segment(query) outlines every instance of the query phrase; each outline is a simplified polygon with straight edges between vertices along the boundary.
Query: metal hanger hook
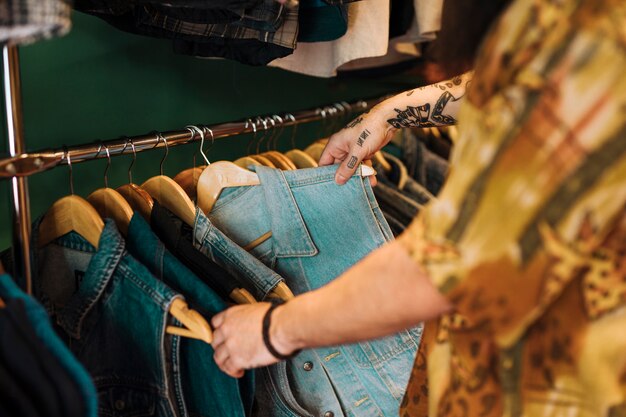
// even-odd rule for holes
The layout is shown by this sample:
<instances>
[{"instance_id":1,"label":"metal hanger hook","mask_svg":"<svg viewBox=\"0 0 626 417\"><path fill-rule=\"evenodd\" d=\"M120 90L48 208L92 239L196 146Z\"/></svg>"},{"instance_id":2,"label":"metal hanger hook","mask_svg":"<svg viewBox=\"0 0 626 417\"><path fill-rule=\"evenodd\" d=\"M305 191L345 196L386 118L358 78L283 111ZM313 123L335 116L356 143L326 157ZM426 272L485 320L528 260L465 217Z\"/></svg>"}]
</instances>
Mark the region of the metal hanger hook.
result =
<instances>
[{"instance_id":1,"label":"metal hanger hook","mask_svg":"<svg viewBox=\"0 0 626 417\"><path fill-rule=\"evenodd\" d=\"M284 131L284 119L279 116L279 115L276 114L272 116L273 120L277 121L279 125L277 133L274 138L273 141L273 149L277 149L279 144L279 140L281 137Z\"/></svg>"},{"instance_id":2,"label":"metal hanger hook","mask_svg":"<svg viewBox=\"0 0 626 417\"><path fill-rule=\"evenodd\" d=\"M287 113L286 115L285 113L285 119L290 119L293 124L292 132L290 140L291 145L292 149L296 149L295 143L295 139L297 128L297 122L295 118L291 113Z\"/></svg>"},{"instance_id":3,"label":"metal hanger hook","mask_svg":"<svg viewBox=\"0 0 626 417\"><path fill-rule=\"evenodd\" d=\"M106 144L101 143L99 148L98 153L99 154L102 147L106 148L105 149L106 154L107 158L107 164L105 168L104 175L104 180L105 188L108 188L108 171L110 167L111 163L111 158L108 146L104 145Z\"/></svg>"},{"instance_id":4,"label":"metal hanger hook","mask_svg":"<svg viewBox=\"0 0 626 417\"><path fill-rule=\"evenodd\" d=\"M276 123L273 117L267 117L263 119L269 124L271 122L271 126L268 138L266 140L266 150L269 151L272 149L272 145L275 137L276 135Z\"/></svg>"},{"instance_id":5,"label":"metal hanger hook","mask_svg":"<svg viewBox=\"0 0 626 417\"><path fill-rule=\"evenodd\" d=\"M244 128L248 128L248 124L250 124L253 132L253 136L251 140L250 140L246 149L246 153L249 155L251 154L252 144L256 141L257 131L256 123L251 120L253 119L248 118L245 123Z\"/></svg>"},{"instance_id":6,"label":"metal hanger hook","mask_svg":"<svg viewBox=\"0 0 626 417\"><path fill-rule=\"evenodd\" d=\"M130 143L133 154L133 157L131 163L128 168L127 175L128 173L128 183L131 184L133 183L132 172L132 168L134 165L136 161L136 150L133 139L131 138L125 138L127 139L121 152L121 155L123 155L127 148L129 143Z\"/></svg>"},{"instance_id":7,"label":"metal hanger hook","mask_svg":"<svg viewBox=\"0 0 626 417\"><path fill-rule=\"evenodd\" d=\"M193 125L188 125L184 127L190 132L191 136L190 141L193 141L195 138L195 134L197 130L197 127ZM196 166L196 156L198 152L197 150L193 153L192 160L192 167L195 168ZM202 147L202 142L200 146Z\"/></svg>"},{"instance_id":8,"label":"metal hanger hook","mask_svg":"<svg viewBox=\"0 0 626 417\"><path fill-rule=\"evenodd\" d=\"M163 170L165 160L167 159L169 153L169 149L167 141L165 137L159 132L157 132L157 137L158 141L156 146L158 146L158 144L162 139L165 145L165 153L160 163L160 175L163 176L164 168Z\"/></svg>"},{"instance_id":9,"label":"metal hanger hook","mask_svg":"<svg viewBox=\"0 0 626 417\"><path fill-rule=\"evenodd\" d=\"M208 128L207 126L203 126L202 133L202 140L200 148L200 152L204 159L207 165L210 165L210 162L207 156L204 152L204 148L203 144L204 144L205 135L204 130L208 131L211 137L211 145L210 149L213 147L215 139L212 129Z\"/></svg>"},{"instance_id":10,"label":"metal hanger hook","mask_svg":"<svg viewBox=\"0 0 626 417\"><path fill-rule=\"evenodd\" d=\"M63 145L64 154L64 158L66 159L69 170L70 193L70 195L74 195L73 173L73 169L71 163L71 158L69 150L67 146Z\"/></svg>"}]
</instances>

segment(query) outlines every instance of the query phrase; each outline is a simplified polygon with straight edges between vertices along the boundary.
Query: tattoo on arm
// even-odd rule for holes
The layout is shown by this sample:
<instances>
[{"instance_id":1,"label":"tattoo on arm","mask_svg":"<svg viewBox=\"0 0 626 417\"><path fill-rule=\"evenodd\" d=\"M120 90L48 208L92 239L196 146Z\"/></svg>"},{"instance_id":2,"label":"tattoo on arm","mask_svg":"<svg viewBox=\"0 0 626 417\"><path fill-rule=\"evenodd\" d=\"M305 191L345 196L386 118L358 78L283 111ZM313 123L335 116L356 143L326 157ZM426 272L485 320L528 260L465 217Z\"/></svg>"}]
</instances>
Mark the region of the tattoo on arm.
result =
<instances>
[{"instance_id":1,"label":"tattoo on arm","mask_svg":"<svg viewBox=\"0 0 626 417\"><path fill-rule=\"evenodd\" d=\"M346 126L346 128L353 128L360 124L363 120L363 117L358 117L355 119Z\"/></svg>"},{"instance_id":2,"label":"tattoo on arm","mask_svg":"<svg viewBox=\"0 0 626 417\"><path fill-rule=\"evenodd\" d=\"M367 138L368 138L371 133L368 129L364 129L366 130L363 130L357 139L357 145L361 147L363 146L363 144Z\"/></svg>"},{"instance_id":3,"label":"tattoo on arm","mask_svg":"<svg viewBox=\"0 0 626 417\"><path fill-rule=\"evenodd\" d=\"M351 156L351 157L347 164L347 167L351 169L355 167L357 160L358 160L356 156Z\"/></svg>"},{"instance_id":4,"label":"tattoo on arm","mask_svg":"<svg viewBox=\"0 0 626 417\"><path fill-rule=\"evenodd\" d=\"M412 90L410 91L405 95L407 96L411 96L414 92L416 90Z\"/></svg>"},{"instance_id":5,"label":"tattoo on arm","mask_svg":"<svg viewBox=\"0 0 626 417\"><path fill-rule=\"evenodd\" d=\"M389 119L386 121L395 128L412 127L431 127L443 125L450 125L456 123L456 118L443 114L446 105L451 101L456 101L461 98L456 98L448 91L444 91L435 104L431 111L431 107L430 103L415 107L409 105L405 110L394 109L397 113L395 118Z\"/></svg>"}]
</instances>

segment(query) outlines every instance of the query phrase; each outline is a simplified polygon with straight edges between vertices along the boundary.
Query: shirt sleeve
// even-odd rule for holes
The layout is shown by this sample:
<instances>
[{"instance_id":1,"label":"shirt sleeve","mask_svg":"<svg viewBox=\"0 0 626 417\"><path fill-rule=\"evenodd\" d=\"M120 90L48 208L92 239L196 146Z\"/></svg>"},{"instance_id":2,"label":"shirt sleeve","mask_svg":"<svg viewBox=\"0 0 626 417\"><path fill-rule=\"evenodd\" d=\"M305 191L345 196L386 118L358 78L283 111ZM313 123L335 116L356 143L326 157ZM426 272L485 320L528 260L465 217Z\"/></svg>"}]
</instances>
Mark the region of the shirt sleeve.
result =
<instances>
[{"instance_id":1,"label":"shirt sleeve","mask_svg":"<svg viewBox=\"0 0 626 417\"><path fill-rule=\"evenodd\" d=\"M587 18L590 12L583 7L573 11L539 16L526 2L516 2L494 30L483 48L467 98L459 114L459 139L452 158L450 175L438 199L427 206L399 239L414 260L424 268L435 285L472 324L484 326L503 344L510 344L556 300L566 286L597 268L604 262L597 253L619 220L626 201L626 126L623 120L626 106L626 55L620 28L626 27L626 6L620 5L621 10L594 10L594 19ZM567 25L559 21L564 15L569 19Z\"/></svg>"}]
</instances>

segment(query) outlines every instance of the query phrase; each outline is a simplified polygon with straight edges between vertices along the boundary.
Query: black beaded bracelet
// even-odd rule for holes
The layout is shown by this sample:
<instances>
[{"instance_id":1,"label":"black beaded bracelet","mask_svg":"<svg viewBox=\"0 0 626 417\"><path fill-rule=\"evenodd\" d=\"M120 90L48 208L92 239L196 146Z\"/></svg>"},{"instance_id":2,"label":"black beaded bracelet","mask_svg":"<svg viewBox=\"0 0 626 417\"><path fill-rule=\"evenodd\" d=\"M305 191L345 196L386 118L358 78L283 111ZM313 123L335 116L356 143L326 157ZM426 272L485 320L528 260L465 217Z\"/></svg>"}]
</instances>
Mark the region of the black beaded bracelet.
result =
<instances>
[{"instance_id":1,"label":"black beaded bracelet","mask_svg":"<svg viewBox=\"0 0 626 417\"><path fill-rule=\"evenodd\" d=\"M287 355L284 355L278 352L273 346L270 341L270 337L269 332L271 324L271 316L273 311L279 306L285 302L279 299L273 299L269 301L273 304L270 307L265 314L263 320L262 329L262 333L263 339L265 346L270 353L277 359L282 360L287 360L292 358L299 354L301 350L297 350Z\"/></svg>"}]
</instances>

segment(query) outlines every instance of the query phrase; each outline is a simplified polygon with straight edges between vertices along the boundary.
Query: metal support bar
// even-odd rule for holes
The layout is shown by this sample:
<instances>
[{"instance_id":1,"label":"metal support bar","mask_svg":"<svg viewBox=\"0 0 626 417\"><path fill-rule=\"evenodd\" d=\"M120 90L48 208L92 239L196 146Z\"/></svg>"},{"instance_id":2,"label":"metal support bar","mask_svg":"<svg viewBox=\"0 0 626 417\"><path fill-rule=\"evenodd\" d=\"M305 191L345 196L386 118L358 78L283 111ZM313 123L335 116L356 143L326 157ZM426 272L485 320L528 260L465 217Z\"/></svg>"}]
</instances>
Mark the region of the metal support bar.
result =
<instances>
[{"instance_id":1,"label":"metal support bar","mask_svg":"<svg viewBox=\"0 0 626 417\"><path fill-rule=\"evenodd\" d=\"M27 293L32 294L32 278L30 242L31 222L30 207L27 178L14 176L11 179L11 189L10 196L11 210L13 217L13 242L14 278L20 277L24 280ZM10 156L14 158L26 152L23 130L19 54L17 47L4 45L3 50L3 70L8 146Z\"/></svg>"},{"instance_id":2,"label":"metal support bar","mask_svg":"<svg viewBox=\"0 0 626 417\"><path fill-rule=\"evenodd\" d=\"M72 164L107 157L103 152L99 152L101 143L108 148L110 157L122 155L125 151L129 152L128 143L131 139L137 153L165 146L164 140L159 140L155 132L144 135L126 138L95 142L67 148L71 155ZM19 176L23 177L47 170L66 162L64 158L65 152L63 148L53 150L28 153L13 154L10 158L0 159L0 178ZM389 96L385 96L369 100L362 100L349 104L344 102L311 110L307 110L288 114L282 116L283 123L279 127L332 119L337 116L366 111ZM254 126L250 119L244 121L225 123L206 127L213 132L214 140L252 132L256 129L261 132L265 129L258 124ZM161 132L162 137L166 139L168 147L181 145L200 140L198 135L193 135L188 129L172 131ZM271 116L260 119L270 120Z\"/></svg>"}]
</instances>

